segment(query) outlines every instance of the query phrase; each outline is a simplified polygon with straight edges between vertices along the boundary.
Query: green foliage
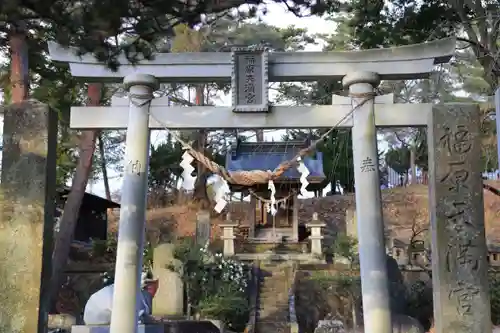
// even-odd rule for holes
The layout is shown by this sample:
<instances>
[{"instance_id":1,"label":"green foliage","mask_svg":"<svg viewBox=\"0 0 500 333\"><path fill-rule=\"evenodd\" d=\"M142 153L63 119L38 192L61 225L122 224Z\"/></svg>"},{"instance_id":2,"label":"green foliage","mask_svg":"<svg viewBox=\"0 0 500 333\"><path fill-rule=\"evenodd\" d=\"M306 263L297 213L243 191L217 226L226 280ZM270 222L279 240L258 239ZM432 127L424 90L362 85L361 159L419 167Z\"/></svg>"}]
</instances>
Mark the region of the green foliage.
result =
<instances>
[{"instance_id":1,"label":"green foliage","mask_svg":"<svg viewBox=\"0 0 500 333\"><path fill-rule=\"evenodd\" d=\"M348 259L351 265L356 263L358 261L357 240L354 238L344 234L337 235L337 237L333 246L333 250L334 254L338 255L341 257Z\"/></svg>"},{"instance_id":2,"label":"green foliage","mask_svg":"<svg viewBox=\"0 0 500 333\"><path fill-rule=\"evenodd\" d=\"M398 148L391 148L386 152L385 156L385 160L388 166L392 168L396 172L401 175L403 175L407 173L410 167L410 151L407 146L403 146Z\"/></svg>"},{"instance_id":3,"label":"green foliage","mask_svg":"<svg viewBox=\"0 0 500 333\"><path fill-rule=\"evenodd\" d=\"M203 297L198 304L198 312L202 318L215 318L222 321L229 326L233 330L239 332L243 331L249 316L249 305L248 301L244 296L242 292L234 289L231 285L225 285L215 293L207 295L204 299Z\"/></svg>"},{"instance_id":4,"label":"green foliage","mask_svg":"<svg viewBox=\"0 0 500 333\"><path fill-rule=\"evenodd\" d=\"M265 46L274 51L303 50L307 44L314 43L314 38L308 34L306 29L298 28L291 26L284 28L280 28L260 22L256 23L246 22L236 22L230 18L226 17L220 19L211 26L202 28L202 33L206 30L203 44L202 51L230 51L232 45L241 46L247 46L258 45Z\"/></svg>"},{"instance_id":5,"label":"green foliage","mask_svg":"<svg viewBox=\"0 0 500 333\"><path fill-rule=\"evenodd\" d=\"M360 276L353 271L351 272L340 272L334 275L326 274L322 272L315 272L311 275L311 279L313 280L326 291L335 289L338 294L342 294L343 296L354 295L357 297L361 296L361 283Z\"/></svg>"},{"instance_id":6,"label":"green foliage","mask_svg":"<svg viewBox=\"0 0 500 333\"><path fill-rule=\"evenodd\" d=\"M183 153L182 147L180 143L172 143L169 139L168 141L155 146L151 145L151 152L149 164L149 187L152 189L164 189L175 187L178 179L182 173L182 169L179 164Z\"/></svg>"},{"instance_id":7,"label":"green foliage","mask_svg":"<svg viewBox=\"0 0 500 333\"><path fill-rule=\"evenodd\" d=\"M407 302L406 307L407 313L404 313L420 321L424 328L429 329L431 325L431 320L433 317L433 295L432 288L431 284L423 281L416 281L406 286L406 298Z\"/></svg>"},{"instance_id":8,"label":"green foliage","mask_svg":"<svg viewBox=\"0 0 500 333\"><path fill-rule=\"evenodd\" d=\"M354 192L354 175L352 151L352 136L350 130L346 130L339 129L331 132L328 136L317 148L318 151L323 153L323 169L325 174L331 185L332 192L335 191L337 181L348 192ZM341 92L343 89L341 83L335 80L324 80L322 81L298 84L296 83L281 83L278 88L277 102L287 102L296 105L331 105L332 99L332 95ZM341 29L341 33L323 36L314 36L314 39L322 39L325 43L325 51L349 49L350 32L348 26L341 20L337 20ZM308 138L312 140L318 139L327 130L314 130L310 131L290 130L284 138L286 140L304 140ZM313 37L309 37L308 42Z\"/></svg>"},{"instance_id":9,"label":"green foliage","mask_svg":"<svg viewBox=\"0 0 500 333\"><path fill-rule=\"evenodd\" d=\"M417 143L416 148L415 160L415 164L424 171L428 171L428 152L427 135L422 135Z\"/></svg>"},{"instance_id":10,"label":"green foliage","mask_svg":"<svg viewBox=\"0 0 500 333\"><path fill-rule=\"evenodd\" d=\"M316 290L327 299L337 298L341 301L335 305L328 302L322 306L327 306L329 315L333 315L334 318L341 313L344 313L342 320L345 324L354 326L358 324L357 320L360 316L361 294L361 281L358 271L351 270L349 271L339 271L332 274L332 272L319 271L313 272L308 279L314 284L309 287L311 288L320 287ZM311 306L318 306L315 304L311 304ZM316 300L321 302L320 299Z\"/></svg>"},{"instance_id":11,"label":"green foliage","mask_svg":"<svg viewBox=\"0 0 500 333\"><path fill-rule=\"evenodd\" d=\"M354 187L354 176L352 150L352 136L350 130L333 130L322 143L317 146L317 151L323 153L323 170L332 187L332 191L335 191L337 180L346 191L353 191ZM312 130L308 132L301 130L288 130L286 135L282 139L286 141L297 141L315 140L319 138L326 130Z\"/></svg>"},{"instance_id":12,"label":"green foliage","mask_svg":"<svg viewBox=\"0 0 500 333\"><path fill-rule=\"evenodd\" d=\"M38 56L40 52L32 51L43 49L37 37L42 33L49 34L52 39L63 45L74 45L80 54L93 53L99 61L106 62L114 70L118 65L117 57L122 52L133 64L142 58L151 59L158 47L167 44L169 39L174 33L174 27L184 22L192 28L203 22L209 23L226 14L233 20L257 16L257 7L265 10L266 3L262 0L250 1L235 1L222 2L204 1L190 2L142 0L139 7L135 1L117 0L68 2L64 0L42 0L38 1L3 1L0 5L1 32L0 45L4 51L8 36L13 32L31 32L28 40L31 58ZM320 14L325 8L322 2L317 3L298 1L292 1L287 4L291 10L298 14L307 9ZM246 3L244 10L228 10L239 7Z\"/></svg>"},{"instance_id":13,"label":"green foliage","mask_svg":"<svg viewBox=\"0 0 500 333\"><path fill-rule=\"evenodd\" d=\"M109 233L107 239L108 240L94 240L92 243L92 249L91 256L94 260L102 262L114 262L116 259L118 241L116 234ZM152 244L148 242L144 245L143 252L143 267L142 271L146 273L151 273L153 266L153 249ZM114 276L113 272L106 272L102 274L103 283L106 285L112 284L114 280Z\"/></svg>"},{"instance_id":14,"label":"green foliage","mask_svg":"<svg viewBox=\"0 0 500 333\"><path fill-rule=\"evenodd\" d=\"M354 29L354 39L361 48L368 48L419 43L428 40L431 35L434 39L448 36L455 32L455 25L459 20L458 16L448 3L437 0L427 0L420 3L409 0L393 0L389 2L378 0L368 2L359 0L350 1L352 17L350 24Z\"/></svg>"},{"instance_id":15,"label":"green foliage","mask_svg":"<svg viewBox=\"0 0 500 333\"><path fill-rule=\"evenodd\" d=\"M488 88L488 95L492 94L498 83L500 63L496 56L500 44L497 23L500 10L497 1L487 1L473 0L466 4L462 2L431 0L418 1L408 0L393 0L389 1L377 0L367 2L363 0L351 0L347 6L349 25L353 31L352 40L356 47L371 48L419 43L450 36L460 36L460 49L466 49L483 69L481 76ZM333 5L328 11L336 18L339 6ZM456 59L460 63L460 56Z\"/></svg>"},{"instance_id":16,"label":"green foliage","mask_svg":"<svg viewBox=\"0 0 500 333\"><path fill-rule=\"evenodd\" d=\"M406 314L419 320L426 329L429 329L433 316L433 292L431 282L416 281L415 282L409 283L406 288L407 310ZM492 322L495 326L500 324L500 279L496 271L490 270L489 274L490 288L490 296L491 308Z\"/></svg>"},{"instance_id":17,"label":"green foliage","mask_svg":"<svg viewBox=\"0 0 500 333\"><path fill-rule=\"evenodd\" d=\"M250 310L247 296L248 274L248 267L244 264L235 260L224 258L221 253L211 253L208 249L208 245L203 247L196 245L192 238L186 238L177 245L174 255L183 265L183 269L179 272L186 286L189 306L202 317L221 320L235 331L243 331Z\"/></svg>"},{"instance_id":18,"label":"green foliage","mask_svg":"<svg viewBox=\"0 0 500 333\"><path fill-rule=\"evenodd\" d=\"M490 283L490 297L491 307L492 323L495 325L500 325L500 277L497 272L490 271L489 277Z\"/></svg>"}]
</instances>

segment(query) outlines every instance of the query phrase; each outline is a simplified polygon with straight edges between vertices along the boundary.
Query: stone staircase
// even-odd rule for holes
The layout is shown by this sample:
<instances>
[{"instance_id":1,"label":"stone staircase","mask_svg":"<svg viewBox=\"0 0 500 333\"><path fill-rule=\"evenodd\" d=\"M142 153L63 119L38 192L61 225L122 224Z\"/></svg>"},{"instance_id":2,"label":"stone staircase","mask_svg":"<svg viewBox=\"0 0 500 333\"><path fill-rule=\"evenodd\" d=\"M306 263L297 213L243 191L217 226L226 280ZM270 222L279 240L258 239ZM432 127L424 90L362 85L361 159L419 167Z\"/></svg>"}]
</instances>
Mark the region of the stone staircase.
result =
<instances>
[{"instance_id":1,"label":"stone staircase","mask_svg":"<svg viewBox=\"0 0 500 333\"><path fill-rule=\"evenodd\" d=\"M260 278L261 276L257 317L256 324L255 333L289 333L289 289L292 284L292 276L293 268L291 263L264 264L262 263L260 269Z\"/></svg>"}]
</instances>

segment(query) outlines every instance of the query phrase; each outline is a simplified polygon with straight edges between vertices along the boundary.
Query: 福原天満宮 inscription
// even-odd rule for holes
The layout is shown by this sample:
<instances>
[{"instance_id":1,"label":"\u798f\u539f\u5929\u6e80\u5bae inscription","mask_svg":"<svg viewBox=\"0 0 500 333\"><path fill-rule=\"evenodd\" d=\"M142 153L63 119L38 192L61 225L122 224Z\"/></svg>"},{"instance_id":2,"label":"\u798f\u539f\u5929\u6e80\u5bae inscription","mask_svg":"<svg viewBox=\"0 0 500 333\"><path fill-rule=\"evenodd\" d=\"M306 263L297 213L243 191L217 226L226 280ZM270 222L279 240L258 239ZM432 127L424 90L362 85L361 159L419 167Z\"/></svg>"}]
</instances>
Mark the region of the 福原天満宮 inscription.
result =
<instances>
[{"instance_id":1,"label":"\u798f\u539f\u5929\u6e80\u5bae inscription","mask_svg":"<svg viewBox=\"0 0 500 333\"><path fill-rule=\"evenodd\" d=\"M468 189L466 183L469 178L469 172L464 168L465 162L460 160L458 161L452 161L448 163L448 172L442 177L441 182L445 183L445 182L449 184L449 190L457 193L460 191L460 187L466 190Z\"/></svg>"},{"instance_id":2,"label":"\u798f\u539f\u5929\u6e80\u5bae inscription","mask_svg":"<svg viewBox=\"0 0 500 333\"><path fill-rule=\"evenodd\" d=\"M444 134L439 138L440 144L442 144L447 151L451 154L466 154L470 152L472 148L472 143L471 136L465 125L457 125L454 129L449 126L444 126Z\"/></svg>"},{"instance_id":3,"label":"\u798f\u539f\u5929\u6e80\u5bae inscription","mask_svg":"<svg viewBox=\"0 0 500 333\"><path fill-rule=\"evenodd\" d=\"M452 129L450 126L444 126L444 134L439 138L439 142L456 161L448 161L447 165L448 167L448 172L442 177L441 181L442 183L447 182L450 186L450 191L459 192L461 187L466 190L468 190L466 183L469 178L469 173L465 167L466 155L472 150L472 142L470 134L465 125L459 125Z\"/></svg>"},{"instance_id":4,"label":"\u798f\u539f\u5929\u6e80\u5bae inscription","mask_svg":"<svg viewBox=\"0 0 500 333\"><path fill-rule=\"evenodd\" d=\"M446 252L446 268L450 273L457 274L461 272L476 272L479 268L479 261L477 257L476 228L466 210L468 191L469 172L465 166L473 145L470 134L465 125L458 125L454 127L444 126L444 134L439 138L439 142L446 150L450 157L446 164L446 173L441 177L440 182L446 185L450 196L444 200L446 222L446 229L448 233L448 242ZM463 315L470 314L471 300L476 294L470 291L465 282L459 281L459 286L453 286L448 297L457 299L457 310Z\"/></svg>"},{"instance_id":5,"label":"\u798f\u539f\u5929\u6e80\u5bae inscription","mask_svg":"<svg viewBox=\"0 0 500 333\"><path fill-rule=\"evenodd\" d=\"M459 282L457 286L454 287L450 290L449 297L456 300L457 304L457 311L461 316L472 315L472 303L475 297L478 297L480 293L480 289L476 286L470 283Z\"/></svg>"},{"instance_id":6,"label":"\u798f\u539f\u5929\u6e80\u5bae inscription","mask_svg":"<svg viewBox=\"0 0 500 333\"><path fill-rule=\"evenodd\" d=\"M488 286L486 242L484 230L484 210L481 162L479 158L481 151L480 113L477 105L453 104L435 105L430 115L428 131L429 153L429 208L431 217L433 289L440 291L434 294L434 317L436 333L480 333L491 331L491 315Z\"/></svg>"},{"instance_id":7,"label":"\u798f\u539f\u5929\u6e80\u5bae inscription","mask_svg":"<svg viewBox=\"0 0 500 333\"><path fill-rule=\"evenodd\" d=\"M267 51L264 49L233 49L232 57L233 67L232 84L233 106L233 111L238 112L268 112L268 70Z\"/></svg>"},{"instance_id":8,"label":"\u798f\u539f\u5929\u6e80\u5bae inscription","mask_svg":"<svg viewBox=\"0 0 500 333\"><path fill-rule=\"evenodd\" d=\"M456 237L450 239L448 246L446 260L446 268L450 273L457 272L461 269L469 269L469 273L473 273L478 271L480 267L480 262L473 252L477 250L478 247L474 240L468 239L464 237Z\"/></svg>"},{"instance_id":9,"label":"\u798f\u539f\u5929\u6e80\u5bae inscription","mask_svg":"<svg viewBox=\"0 0 500 333\"><path fill-rule=\"evenodd\" d=\"M454 126L442 126L442 134L438 139L438 144L444 149L447 156L442 175L439 179L440 184L444 186L447 193L443 201L443 211L447 242L445 250L445 268L448 273L455 277L455 281L451 281L448 296L449 300L454 303L459 316L472 316L472 307L481 295L480 289L473 280L475 274L479 274L481 266L481 242L480 233L470 213L471 177L469 161L477 157L471 155L474 143L472 136L466 125L458 124Z\"/></svg>"}]
</instances>

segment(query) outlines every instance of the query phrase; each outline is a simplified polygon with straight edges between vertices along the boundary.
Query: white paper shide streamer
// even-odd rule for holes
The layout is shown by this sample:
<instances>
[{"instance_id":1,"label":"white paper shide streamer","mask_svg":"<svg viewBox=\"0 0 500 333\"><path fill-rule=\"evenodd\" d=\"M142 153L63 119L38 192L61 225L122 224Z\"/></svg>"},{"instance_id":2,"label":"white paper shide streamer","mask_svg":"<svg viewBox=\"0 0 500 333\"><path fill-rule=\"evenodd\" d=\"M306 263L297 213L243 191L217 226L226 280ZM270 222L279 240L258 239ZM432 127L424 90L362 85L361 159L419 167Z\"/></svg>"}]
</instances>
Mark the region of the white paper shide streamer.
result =
<instances>
[{"instance_id":1,"label":"white paper shide streamer","mask_svg":"<svg viewBox=\"0 0 500 333\"><path fill-rule=\"evenodd\" d=\"M218 178L213 184L214 195L214 199L216 203L216 205L214 209L217 213L221 213L227 204L226 197L225 185L226 185L224 180L222 177L218 177Z\"/></svg>"},{"instance_id":2,"label":"white paper shide streamer","mask_svg":"<svg viewBox=\"0 0 500 333\"><path fill-rule=\"evenodd\" d=\"M275 186L273 180L269 180L268 187L271 193L270 194L270 200L269 211L274 217L277 212L277 207L276 200L275 196L276 192Z\"/></svg>"},{"instance_id":3,"label":"white paper shide streamer","mask_svg":"<svg viewBox=\"0 0 500 333\"><path fill-rule=\"evenodd\" d=\"M182 160L180 164L180 165L183 169L182 175L183 183L181 187L185 188L185 184L186 180L192 178L192 174L195 169L192 165L192 163L194 159L188 152L184 152L182 156Z\"/></svg>"},{"instance_id":4,"label":"white paper shide streamer","mask_svg":"<svg viewBox=\"0 0 500 333\"><path fill-rule=\"evenodd\" d=\"M309 184L307 177L308 177L310 173L308 169L303 162L304 161L300 158L297 159L297 160L299 164L297 168L298 172L301 174L300 179L301 185L300 192L303 196L305 194L307 190L306 189Z\"/></svg>"}]
</instances>

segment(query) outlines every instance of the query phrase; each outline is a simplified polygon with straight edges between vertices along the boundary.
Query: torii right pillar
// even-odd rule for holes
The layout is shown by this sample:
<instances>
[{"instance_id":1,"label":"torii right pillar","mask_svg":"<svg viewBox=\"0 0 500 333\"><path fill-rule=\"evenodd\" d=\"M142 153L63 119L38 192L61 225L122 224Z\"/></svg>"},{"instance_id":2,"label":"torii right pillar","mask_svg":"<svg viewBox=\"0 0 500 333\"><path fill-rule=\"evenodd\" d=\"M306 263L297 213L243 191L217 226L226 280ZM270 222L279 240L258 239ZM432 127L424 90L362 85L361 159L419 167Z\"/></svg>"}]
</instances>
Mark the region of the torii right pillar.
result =
<instances>
[{"instance_id":1,"label":"torii right pillar","mask_svg":"<svg viewBox=\"0 0 500 333\"><path fill-rule=\"evenodd\" d=\"M374 98L370 98L374 93L374 87L379 85L380 79L377 73L360 71L347 74L343 79L344 88L349 88L349 92L352 99L352 108L357 107L353 113L353 123L352 132L356 207L359 246L360 269L362 289L363 312L365 333L392 333L392 329L386 254L385 250L384 225L382 213L380 183L378 163L377 134L375 123L374 106Z\"/></svg>"}]
</instances>

